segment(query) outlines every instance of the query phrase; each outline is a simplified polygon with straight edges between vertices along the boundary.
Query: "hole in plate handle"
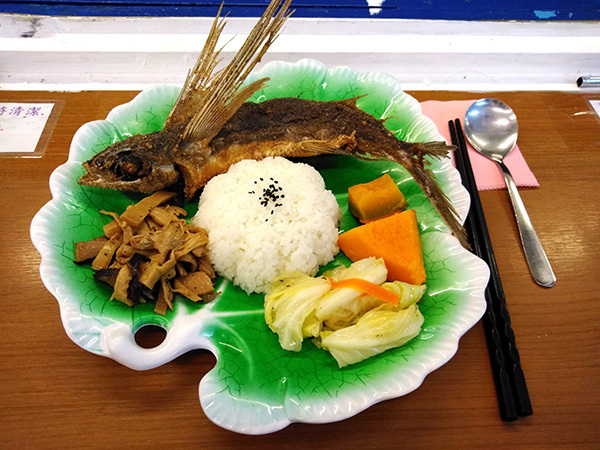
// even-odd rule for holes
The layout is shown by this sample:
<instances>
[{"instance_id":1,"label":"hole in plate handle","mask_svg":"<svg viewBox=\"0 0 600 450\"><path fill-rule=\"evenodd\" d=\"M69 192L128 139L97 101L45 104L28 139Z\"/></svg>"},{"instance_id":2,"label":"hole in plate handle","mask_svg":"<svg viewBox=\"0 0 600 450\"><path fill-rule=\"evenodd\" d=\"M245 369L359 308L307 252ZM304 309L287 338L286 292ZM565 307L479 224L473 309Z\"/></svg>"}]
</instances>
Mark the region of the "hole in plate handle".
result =
<instances>
[{"instance_id":1,"label":"hole in plate handle","mask_svg":"<svg viewBox=\"0 0 600 450\"><path fill-rule=\"evenodd\" d=\"M151 349L157 347L165 340L167 333L166 329L157 325L149 324L141 327L134 333L134 337L136 344L142 348L147 349Z\"/></svg>"}]
</instances>

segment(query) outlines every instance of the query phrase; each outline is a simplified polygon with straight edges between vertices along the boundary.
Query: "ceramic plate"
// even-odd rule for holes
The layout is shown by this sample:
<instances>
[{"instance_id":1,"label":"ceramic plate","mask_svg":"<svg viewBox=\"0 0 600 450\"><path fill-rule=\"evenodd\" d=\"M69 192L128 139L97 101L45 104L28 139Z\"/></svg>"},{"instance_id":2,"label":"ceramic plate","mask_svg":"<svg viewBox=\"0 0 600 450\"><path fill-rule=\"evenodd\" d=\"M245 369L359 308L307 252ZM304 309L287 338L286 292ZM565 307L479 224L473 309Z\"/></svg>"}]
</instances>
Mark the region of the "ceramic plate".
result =
<instances>
[{"instance_id":1,"label":"ceramic plate","mask_svg":"<svg viewBox=\"0 0 600 450\"><path fill-rule=\"evenodd\" d=\"M31 228L32 240L42 256L40 271L44 283L59 302L63 325L70 338L85 350L113 359L133 369L144 370L159 366L192 349L208 349L216 355L217 365L201 379L199 387L200 403L207 416L216 424L239 433L258 434L274 432L293 422L323 423L345 419L380 401L405 395L417 388L428 374L448 361L456 352L460 337L480 319L485 309L484 291L489 275L487 265L460 246L411 177L397 164L359 161L349 157L331 156L306 159L320 171L328 187L336 196L343 213L341 231L357 225L348 210L346 192L349 185L372 180L387 171L396 179L418 217L421 230L427 275L427 292L420 305L425 321L421 334L401 348L391 350L360 363L340 369L330 355L306 341L300 353L288 352L280 348L277 336L269 330L264 321L262 295L248 295L225 280L218 280L217 289L223 293L211 304L197 304L182 298L177 299L174 310L163 316L154 314L152 304L128 307L117 301L109 301L110 289L93 280L91 267L74 265L74 242L91 239L102 234L102 226L110 219L98 212L102 209L120 213L141 197L116 191L78 186L77 179L84 173L81 164L113 142L136 133L147 133L160 129L178 94L177 87L161 86L142 91L132 102L116 107L106 119L85 124L74 136L67 162L55 170L50 179L52 199L34 218ZM358 106L377 117L387 118L386 126L401 139L409 141L442 140L432 122L422 114L418 101L403 92L395 78L380 73L358 73L347 68L328 68L313 60L303 60L294 64L275 62L267 65L247 81L270 76L269 86L254 95L254 102L287 95L316 100L334 100L365 95L358 100ZM449 160L433 161L432 168L440 184L463 218L469 206L469 198ZM143 349L135 344L134 333L144 325L158 325L167 330L166 339L155 349ZM196 212L196 205L185 206L191 216ZM333 264L343 263L344 256L340 254Z\"/></svg>"}]
</instances>

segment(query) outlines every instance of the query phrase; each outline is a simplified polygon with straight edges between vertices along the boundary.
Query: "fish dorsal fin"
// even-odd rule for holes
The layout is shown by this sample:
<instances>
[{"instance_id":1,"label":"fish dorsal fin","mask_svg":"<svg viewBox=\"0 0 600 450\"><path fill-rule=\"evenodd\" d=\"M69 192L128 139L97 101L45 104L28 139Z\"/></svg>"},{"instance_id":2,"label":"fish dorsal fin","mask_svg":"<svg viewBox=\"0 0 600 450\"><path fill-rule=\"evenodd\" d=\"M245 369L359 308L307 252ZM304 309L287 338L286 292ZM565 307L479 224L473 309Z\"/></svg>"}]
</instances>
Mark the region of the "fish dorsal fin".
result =
<instances>
[{"instance_id":1,"label":"fish dorsal fin","mask_svg":"<svg viewBox=\"0 0 600 450\"><path fill-rule=\"evenodd\" d=\"M208 39L196 65L186 80L185 89L201 91L202 100L193 100L194 112L182 136L183 141L211 140L246 100L264 85L267 79L258 80L242 88L242 84L276 38L283 24L291 13L288 9L291 0L273 0L249 34L245 42L227 66L213 74L219 52L214 50L218 36L223 28L222 22L215 20ZM187 112L187 107L180 108Z\"/></svg>"},{"instance_id":2,"label":"fish dorsal fin","mask_svg":"<svg viewBox=\"0 0 600 450\"><path fill-rule=\"evenodd\" d=\"M366 96L368 94L363 94L351 98L339 100L337 100L337 103L340 103L345 104L352 107L356 107L356 102L361 98Z\"/></svg>"},{"instance_id":3,"label":"fish dorsal fin","mask_svg":"<svg viewBox=\"0 0 600 450\"><path fill-rule=\"evenodd\" d=\"M215 50L219 37L225 26L225 20L220 15L224 4L221 4L210 30L202 51L199 56L193 68L189 71L181 91L164 125L166 126L171 123L189 122L194 115L205 101L207 94L207 87L215 68L220 61L219 56L221 50Z\"/></svg>"}]
</instances>

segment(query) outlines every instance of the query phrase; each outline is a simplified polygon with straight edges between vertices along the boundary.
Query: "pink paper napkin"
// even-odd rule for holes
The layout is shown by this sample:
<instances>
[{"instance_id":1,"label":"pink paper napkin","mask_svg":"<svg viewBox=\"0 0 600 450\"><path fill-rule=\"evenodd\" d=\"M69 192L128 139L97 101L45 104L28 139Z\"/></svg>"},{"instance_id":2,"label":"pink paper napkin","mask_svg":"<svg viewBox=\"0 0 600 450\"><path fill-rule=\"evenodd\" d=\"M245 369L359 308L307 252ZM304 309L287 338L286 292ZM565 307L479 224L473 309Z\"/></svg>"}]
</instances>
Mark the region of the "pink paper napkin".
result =
<instances>
[{"instance_id":1,"label":"pink paper napkin","mask_svg":"<svg viewBox=\"0 0 600 450\"><path fill-rule=\"evenodd\" d=\"M460 118L464 129L463 118L468 108L475 100L465 101L426 101L421 103L423 114L432 119L441 134L447 142L451 142L448 121ZM506 185L502 171L497 164L480 154L467 142L469 156L478 190L492 190L505 189ZM530 169L517 145L505 159L504 161L511 173L517 186L532 187L538 187L539 183Z\"/></svg>"}]
</instances>

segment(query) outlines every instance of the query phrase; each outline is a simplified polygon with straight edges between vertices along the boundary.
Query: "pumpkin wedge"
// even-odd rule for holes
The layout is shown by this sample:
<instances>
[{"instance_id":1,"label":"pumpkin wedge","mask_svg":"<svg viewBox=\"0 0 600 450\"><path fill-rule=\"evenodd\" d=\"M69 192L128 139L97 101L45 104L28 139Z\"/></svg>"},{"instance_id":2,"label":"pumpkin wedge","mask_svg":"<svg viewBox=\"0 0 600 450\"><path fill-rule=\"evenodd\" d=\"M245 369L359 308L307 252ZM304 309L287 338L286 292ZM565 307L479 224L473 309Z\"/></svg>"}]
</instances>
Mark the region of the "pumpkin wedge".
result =
<instances>
[{"instance_id":1,"label":"pumpkin wedge","mask_svg":"<svg viewBox=\"0 0 600 450\"><path fill-rule=\"evenodd\" d=\"M349 259L355 261L372 256L384 259L388 271L388 281L401 281L416 285L423 284L426 280L421 240L415 211L410 209L354 228L339 235L338 240L338 246Z\"/></svg>"},{"instance_id":2,"label":"pumpkin wedge","mask_svg":"<svg viewBox=\"0 0 600 450\"><path fill-rule=\"evenodd\" d=\"M408 202L389 173L385 173L384 175L367 183L351 186L348 190L348 200L350 212L363 223L368 223L374 220L389 216L407 208Z\"/></svg>"}]
</instances>

